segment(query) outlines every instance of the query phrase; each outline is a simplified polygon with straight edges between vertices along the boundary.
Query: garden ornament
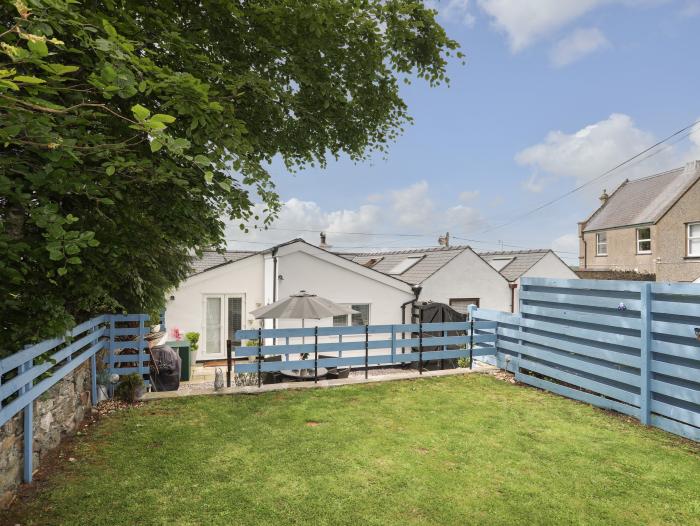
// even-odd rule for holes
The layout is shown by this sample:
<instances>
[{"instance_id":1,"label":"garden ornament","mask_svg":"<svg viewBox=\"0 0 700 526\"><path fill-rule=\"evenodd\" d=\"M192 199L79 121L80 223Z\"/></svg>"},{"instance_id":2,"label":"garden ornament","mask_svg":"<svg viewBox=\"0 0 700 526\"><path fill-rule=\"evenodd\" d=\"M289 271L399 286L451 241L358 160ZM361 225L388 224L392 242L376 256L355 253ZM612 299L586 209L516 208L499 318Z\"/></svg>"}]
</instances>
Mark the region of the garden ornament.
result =
<instances>
[{"instance_id":1,"label":"garden ornament","mask_svg":"<svg viewBox=\"0 0 700 526\"><path fill-rule=\"evenodd\" d=\"M215 373L214 389L215 391L219 391L223 389L224 387L224 379L223 372L221 368L216 368Z\"/></svg>"},{"instance_id":2,"label":"garden ornament","mask_svg":"<svg viewBox=\"0 0 700 526\"><path fill-rule=\"evenodd\" d=\"M627 309L626 305L622 302L620 302L617 308L618 311L626 311Z\"/></svg>"}]
</instances>

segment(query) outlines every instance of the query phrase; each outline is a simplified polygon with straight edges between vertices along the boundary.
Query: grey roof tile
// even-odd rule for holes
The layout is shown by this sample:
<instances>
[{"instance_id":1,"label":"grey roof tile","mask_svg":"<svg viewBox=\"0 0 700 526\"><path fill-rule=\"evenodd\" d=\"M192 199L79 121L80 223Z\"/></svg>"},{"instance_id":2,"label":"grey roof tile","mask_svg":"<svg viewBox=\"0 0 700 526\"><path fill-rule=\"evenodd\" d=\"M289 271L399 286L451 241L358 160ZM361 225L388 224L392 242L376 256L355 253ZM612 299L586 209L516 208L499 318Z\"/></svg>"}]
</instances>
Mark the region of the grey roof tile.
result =
<instances>
[{"instance_id":1,"label":"grey roof tile","mask_svg":"<svg viewBox=\"0 0 700 526\"><path fill-rule=\"evenodd\" d=\"M337 254L355 262L406 282L413 285L420 284L454 258L468 248L467 246L457 246L453 247L440 247L424 249L415 249L391 251L383 251L364 253L343 253ZM391 270L409 257L420 257L419 261L401 274L390 274Z\"/></svg>"},{"instance_id":2,"label":"grey roof tile","mask_svg":"<svg viewBox=\"0 0 700 526\"><path fill-rule=\"evenodd\" d=\"M687 167L677 169L651 176L623 183L592 216L584 227L584 231L594 231L620 227L654 223L658 221L666 212L700 176L700 164L692 163Z\"/></svg>"},{"instance_id":3,"label":"grey roof tile","mask_svg":"<svg viewBox=\"0 0 700 526\"><path fill-rule=\"evenodd\" d=\"M200 273L226 263L242 259L256 253L251 251L225 251L223 254L212 250L205 250L201 258L192 258L191 265L192 270L191 275Z\"/></svg>"},{"instance_id":4,"label":"grey roof tile","mask_svg":"<svg viewBox=\"0 0 700 526\"><path fill-rule=\"evenodd\" d=\"M549 250L525 250L523 251L499 251L478 253L479 255L489 263L497 259L511 258L513 259L498 271L510 282L516 281L519 278L551 251Z\"/></svg>"}]
</instances>

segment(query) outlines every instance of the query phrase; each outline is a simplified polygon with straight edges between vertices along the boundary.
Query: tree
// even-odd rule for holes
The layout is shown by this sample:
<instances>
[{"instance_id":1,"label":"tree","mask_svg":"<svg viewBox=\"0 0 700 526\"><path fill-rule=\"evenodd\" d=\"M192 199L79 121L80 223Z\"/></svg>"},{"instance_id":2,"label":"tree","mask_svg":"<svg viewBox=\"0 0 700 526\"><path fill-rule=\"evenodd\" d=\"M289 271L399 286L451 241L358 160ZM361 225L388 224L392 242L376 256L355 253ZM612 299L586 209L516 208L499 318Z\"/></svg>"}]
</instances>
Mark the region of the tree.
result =
<instances>
[{"instance_id":1,"label":"tree","mask_svg":"<svg viewBox=\"0 0 700 526\"><path fill-rule=\"evenodd\" d=\"M77 321L104 311L154 312L163 305L165 293L188 274L190 255L209 245L222 246L225 217L246 225L256 199L265 204L264 221L271 221L280 206L266 166L276 156L291 170L344 154L361 161L372 151L383 151L411 119L399 92L400 81L416 76L433 85L446 81L445 72L450 55L462 56L435 19L436 13L414 0L150 0L113 0L74 2L70 0L2 0L0 7L0 289L2 298L0 338L8 351L36 340L60 334Z\"/></svg>"}]
</instances>

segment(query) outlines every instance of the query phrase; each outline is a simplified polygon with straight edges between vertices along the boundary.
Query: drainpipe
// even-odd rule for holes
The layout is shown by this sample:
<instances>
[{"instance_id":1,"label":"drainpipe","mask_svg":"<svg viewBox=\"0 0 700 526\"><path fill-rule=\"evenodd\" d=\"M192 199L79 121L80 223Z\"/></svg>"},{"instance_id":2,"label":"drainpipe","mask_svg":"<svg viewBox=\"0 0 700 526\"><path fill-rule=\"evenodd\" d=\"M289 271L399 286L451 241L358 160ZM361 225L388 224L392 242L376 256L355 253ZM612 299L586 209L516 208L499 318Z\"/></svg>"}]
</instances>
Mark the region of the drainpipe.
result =
<instances>
[{"instance_id":1,"label":"drainpipe","mask_svg":"<svg viewBox=\"0 0 700 526\"><path fill-rule=\"evenodd\" d=\"M274 248L272 253L273 261L273 304L277 299L277 292L278 270L278 265L277 248ZM273 317L273 329L276 329L277 327L276 319Z\"/></svg>"},{"instance_id":2,"label":"drainpipe","mask_svg":"<svg viewBox=\"0 0 700 526\"><path fill-rule=\"evenodd\" d=\"M405 302L401 304L402 318L402 324L406 324L405 313L405 309L407 305L412 304L418 301L420 294L422 290L422 287L418 285L411 287L415 297L411 300ZM405 339L405 332L402 332L402 339ZM402 347L402 354L405 353L405 349L406 348Z\"/></svg>"},{"instance_id":3,"label":"drainpipe","mask_svg":"<svg viewBox=\"0 0 700 526\"><path fill-rule=\"evenodd\" d=\"M509 287L511 292L510 313L514 313L515 298L515 290L518 286L518 284L516 283L509 283Z\"/></svg>"}]
</instances>

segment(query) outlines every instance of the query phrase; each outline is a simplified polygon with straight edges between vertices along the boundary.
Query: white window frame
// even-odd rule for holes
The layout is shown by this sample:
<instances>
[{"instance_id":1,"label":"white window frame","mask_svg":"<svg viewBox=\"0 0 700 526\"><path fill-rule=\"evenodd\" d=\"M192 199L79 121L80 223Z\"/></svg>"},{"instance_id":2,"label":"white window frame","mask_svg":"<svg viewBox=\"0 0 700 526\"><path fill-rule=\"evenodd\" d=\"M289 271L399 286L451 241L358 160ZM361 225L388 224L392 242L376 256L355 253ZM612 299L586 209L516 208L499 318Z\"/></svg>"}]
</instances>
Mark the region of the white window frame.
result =
<instances>
[{"instance_id":1,"label":"white window frame","mask_svg":"<svg viewBox=\"0 0 700 526\"><path fill-rule=\"evenodd\" d=\"M607 256L608 252L607 247L608 247L607 236L607 232L600 232L596 234L596 256ZM601 236L605 237L605 241L601 241ZM601 246L604 246L604 251L601 251Z\"/></svg>"},{"instance_id":2,"label":"white window frame","mask_svg":"<svg viewBox=\"0 0 700 526\"><path fill-rule=\"evenodd\" d=\"M636 229L636 254L652 254L651 246L652 236L650 227L640 227ZM649 238L640 239L639 235L641 230L645 230L645 229L649 231ZM649 242L649 250L640 250L640 244L644 242Z\"/></svg>"},{"instance_id":3,"label":"white window frame","mask_svg":"<svg viewBox=\"0 0 700 526\"><path fill-rule=\"evenodd\" d=\"M692 245L691 241L696 240L700 240L700 222L687 223L686 233L687 245L687 257L700 257L700 249L694 254L691 249ZM698 234L691 236L691 227L697 227L698 231Z\"/></svg>"},{"instance_id":4,"label":"white window frame","mask_svg":"<svg viewBox=\"0 0 700 526\"><path fill-rule=\"evenodd\" d=\"M333 316L332 323L334 327L343 327L352 326L352 314L347 314L345 315L337 316ZM372 308L371 303L367 302L355 302L351 304L340 304L342 305L351 308L354 306L367 306L368 314L367 325L371 324L371 314ZM341 316L345 318L345 324L335 324L335 318L340 318Z\"/></svg>"}]
</instances>

